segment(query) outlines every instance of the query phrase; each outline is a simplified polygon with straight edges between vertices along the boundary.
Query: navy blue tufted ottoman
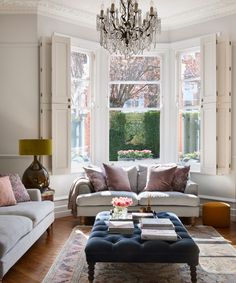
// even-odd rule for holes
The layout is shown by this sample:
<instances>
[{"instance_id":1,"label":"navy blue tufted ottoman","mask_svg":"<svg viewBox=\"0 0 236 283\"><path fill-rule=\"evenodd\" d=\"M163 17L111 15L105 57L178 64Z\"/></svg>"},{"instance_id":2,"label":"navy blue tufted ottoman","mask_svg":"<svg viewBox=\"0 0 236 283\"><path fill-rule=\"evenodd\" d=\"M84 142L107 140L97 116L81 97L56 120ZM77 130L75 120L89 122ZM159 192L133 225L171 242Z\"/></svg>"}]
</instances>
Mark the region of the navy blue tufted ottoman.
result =
<instances>
[{"instance_id":1,"label":"navy blue tufted ottoman","mask_svg":"<svg viewBox=\"0 0 236 283\"><path fill-rule=\"evenodd\" d=\"M145 241L140 238L141 230L136 226L133 235L109 234L108 232L108 228L105 221L109 219L109 212L102 212L97 215L89 238L85 250L88 267L88 276L89 282L93 282L94 278L94 271L96 262L129 262L136 263L134 262L159 263L186 263L190 266L191 278L191 282L197 282L196 267L198 265L199 255L199 250L197 245L189 235L178 217L172 213L162 212L157 214L159 218L169 218L173 223L175 227L175 230L181 238L175 242L171 242L159 240L151 240Z\"/></svg>"}]
</instances>

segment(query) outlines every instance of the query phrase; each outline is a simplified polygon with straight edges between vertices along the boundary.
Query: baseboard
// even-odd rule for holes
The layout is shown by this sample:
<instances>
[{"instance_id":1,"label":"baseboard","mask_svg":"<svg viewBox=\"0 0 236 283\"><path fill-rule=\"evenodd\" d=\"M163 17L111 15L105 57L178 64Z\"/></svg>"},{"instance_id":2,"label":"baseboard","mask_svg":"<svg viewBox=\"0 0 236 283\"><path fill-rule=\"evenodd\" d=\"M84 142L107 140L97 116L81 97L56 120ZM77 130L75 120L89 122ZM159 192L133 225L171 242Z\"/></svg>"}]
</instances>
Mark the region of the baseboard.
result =
<instances>
[{"instance_id":1,"label":"baseboard","mask_svg":"<svg viewBox=\"0 0 236 283\"><path fill-rule=\"evenodd\" d=\"M71 211L68 208L68 197L65 197L61 198L55 199L54 203L55 205L55 218L60 218L64 217L69 216L71 215Z\"/></svg>"}]
</instances>

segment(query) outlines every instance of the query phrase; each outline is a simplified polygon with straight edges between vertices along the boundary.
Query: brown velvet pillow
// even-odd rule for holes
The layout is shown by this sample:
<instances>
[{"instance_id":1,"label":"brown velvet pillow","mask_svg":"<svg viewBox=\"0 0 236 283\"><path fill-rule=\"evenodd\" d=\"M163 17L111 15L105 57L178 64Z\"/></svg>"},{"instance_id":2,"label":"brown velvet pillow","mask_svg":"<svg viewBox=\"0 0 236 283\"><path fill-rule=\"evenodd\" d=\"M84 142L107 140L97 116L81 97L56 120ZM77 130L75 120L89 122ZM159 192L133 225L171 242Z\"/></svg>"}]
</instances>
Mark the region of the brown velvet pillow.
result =
<instances>
[{"instance_id":1,"label":"brown velvet pillow","mask_svg":"<svg viewBox=\"0 0 236 283\"><path fill-rule=\"evenodd\" d=\"M93 187L95 193L96 192L108 190L107 184L106 183L106 179L105 175L101 170L90 167L83 167L85 171L86 175L91 183Z\"/></svg>"},{"instance_id":2,"label":"brown velvet pillow","mask_svg":"<svg viewBox=\"0 0 236 283\"><path fill-rule=\"evenodd\" d=\"M188 179L190 168L190 166L187 166L183 167L177 167L174 174L174 177L172 181L172 186L174 191L184 192L185 190Z\"/></svg>"},{"instance_id":3,"label":"brown velvet pillow","mask_svg":"<svg viewBox=\"0 0 236 283\"><path fill-rule=\"evenodd\" d=\"M13 192L11 183L9 179L9 176L4 176L6 177L0 177L0 207L5 206L15 205L16 204L16 200Z\"/></svg>"},{"instance_id":4,"label":"brown velvet pillow","mask_svg":"<svg viewBox=\"0 0 236 283\"><path fill-rule=\"evenodd\" d=\"M131 188L128 176L128 174L124 169L120 167L112 166L105 164L103 164L106 174L108 188L109 190L120 191L131 191Z\"/></svg>"},{"instance_id":5,"label":"brown velvet pillow","mask_svg":"<svg viewBox=\"0 0 236 283\"><path fill-rule=\"evenodd\" d=\"M151 167L148 170L148 174L146 186L144 189L144 191L171 191L172 189L172 183L176 167L170 167L172 168L164 167L159 167L155 168Z\"/></svg>"}]
</instances>

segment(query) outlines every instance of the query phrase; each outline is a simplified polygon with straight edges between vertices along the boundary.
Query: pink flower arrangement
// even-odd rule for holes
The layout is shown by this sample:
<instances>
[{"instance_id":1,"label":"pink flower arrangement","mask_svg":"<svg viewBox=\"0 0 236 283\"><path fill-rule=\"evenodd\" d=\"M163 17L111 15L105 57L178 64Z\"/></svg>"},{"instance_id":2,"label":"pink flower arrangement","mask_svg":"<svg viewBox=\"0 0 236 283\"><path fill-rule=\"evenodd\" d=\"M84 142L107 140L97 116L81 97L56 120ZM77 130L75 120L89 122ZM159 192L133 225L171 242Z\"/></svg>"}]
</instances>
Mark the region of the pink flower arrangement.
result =
<instances>
[{"instance_id":1,"label":"pink flower arrangement","mask_svg":"<svg viewBox=\"0 0 236 283\"><path fill-rule=\"evenodd\" d=\"M121 158L138 158L136 159L143 158L152 158L153 155L151 150L150 150L144 149L146 150L122 150L118 151L118 157Z\"/></svg>"},{"instance_id":2,"label":"pink flower arrangement","mask_svg":"<svg viewBox=\"0 0 236 283\"><path fill-rule=\"evenodd\" d=\"M116 197L114 198L113 198L111 203L112 203L113 206L118 207L127 207L133 204L133 202L131 198L125 197Z\"/></svg>"}]
</instances>

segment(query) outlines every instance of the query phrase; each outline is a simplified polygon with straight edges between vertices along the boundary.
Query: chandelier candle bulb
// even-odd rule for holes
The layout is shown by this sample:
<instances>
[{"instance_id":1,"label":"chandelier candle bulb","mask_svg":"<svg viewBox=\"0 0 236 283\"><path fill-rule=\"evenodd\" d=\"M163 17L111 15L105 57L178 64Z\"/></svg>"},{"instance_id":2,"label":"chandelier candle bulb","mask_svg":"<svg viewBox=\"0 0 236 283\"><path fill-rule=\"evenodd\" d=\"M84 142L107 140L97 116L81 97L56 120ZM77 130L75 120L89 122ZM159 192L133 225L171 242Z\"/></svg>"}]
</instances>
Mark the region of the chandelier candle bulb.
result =
<instances>
[{"instance_id":1,"label":"chandelier candle bulb","mask_svg":"<svg viewBox=\"0 0 236 283\"><path fill-rule=\"evenodd\" d=\"M97 30L102 31L100 34L100 44L111 53L120 54L125 56L125 58L129 58L133 55L142 54L145 49L149 49L151 44L155 42L157 34L160 32L160 20L154 7L153 2L148 13L144 16L145 20L142 20L142 11L139 9L138 0L120 0L119 10L118 10L114 0L112 0L111 3L110 9L104 10L104 4L102 7L100 14L97 18Z\"/></svg>"}]
</instances>

